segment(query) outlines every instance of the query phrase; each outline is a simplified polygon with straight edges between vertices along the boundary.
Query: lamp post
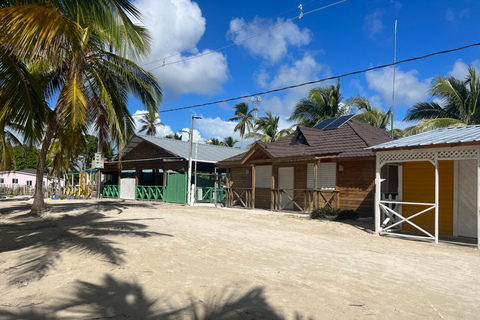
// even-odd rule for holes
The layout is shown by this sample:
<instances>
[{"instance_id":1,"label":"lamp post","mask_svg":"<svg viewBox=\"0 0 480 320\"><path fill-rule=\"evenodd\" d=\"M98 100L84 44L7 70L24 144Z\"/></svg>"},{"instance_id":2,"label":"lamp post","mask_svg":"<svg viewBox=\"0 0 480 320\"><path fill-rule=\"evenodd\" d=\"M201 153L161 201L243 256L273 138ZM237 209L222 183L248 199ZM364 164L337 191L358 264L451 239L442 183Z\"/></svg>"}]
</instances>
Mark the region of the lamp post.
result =
<instances>
[{"instance_id":1,"label":"lamp post","mask_svg":"<svg viewBox=\"0 0 480 320\"><path fill-rule=\"evenodd\" d=\"M258 108L258 102L262 101L260 96L255 96L257 97L251 97L251 100L254 104L254 109L253 107L254 115L254 121L256 122L257 118ZM255 134L257 132L256 128L256 124L255 125L254 130ZM256 140L256 134L254 137L254 143Z\"/></svg>"},{"instance_id":2,"label":"lamp post","mask_svg":"<svg viewBox=\"0 0 480 320\"><path fill-rule=\"evenodd\" d=\"M187 187L187 204L192 205L194 204L191 200L192 198L191 185L192 163L192 157L193 137L193 133L194 119L202 119L202 117L197 117L192 115L191 118L191 127L190 132L186 132L187 133L189 134L189 161L188 166ZM179 130L179 131L184 132L183 130Z\"/></svg>"}]
</instances>

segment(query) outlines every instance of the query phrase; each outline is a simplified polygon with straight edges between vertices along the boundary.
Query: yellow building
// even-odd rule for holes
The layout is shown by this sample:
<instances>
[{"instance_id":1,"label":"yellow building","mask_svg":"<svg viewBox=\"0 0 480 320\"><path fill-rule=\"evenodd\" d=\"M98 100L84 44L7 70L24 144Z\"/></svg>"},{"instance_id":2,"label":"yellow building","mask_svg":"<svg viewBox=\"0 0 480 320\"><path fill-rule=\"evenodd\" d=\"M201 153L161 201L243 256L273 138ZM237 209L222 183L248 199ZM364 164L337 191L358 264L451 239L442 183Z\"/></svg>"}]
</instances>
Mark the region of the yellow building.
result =
<instances>
[{"instance_id":1,"label":"yellow building","mask_svg":"<svg viewBox=\"0 0 480 320\"><path fill-rule=\"evenodd\" d=\"M372 147L376 154L375 230L378 235L398 230L408 233L419 233L433 239L437 244L440 235L476 238L480 249L480 240L478 236L480 230L480 125L443 128L396 140Z\"/></svg>"}]
</instances>

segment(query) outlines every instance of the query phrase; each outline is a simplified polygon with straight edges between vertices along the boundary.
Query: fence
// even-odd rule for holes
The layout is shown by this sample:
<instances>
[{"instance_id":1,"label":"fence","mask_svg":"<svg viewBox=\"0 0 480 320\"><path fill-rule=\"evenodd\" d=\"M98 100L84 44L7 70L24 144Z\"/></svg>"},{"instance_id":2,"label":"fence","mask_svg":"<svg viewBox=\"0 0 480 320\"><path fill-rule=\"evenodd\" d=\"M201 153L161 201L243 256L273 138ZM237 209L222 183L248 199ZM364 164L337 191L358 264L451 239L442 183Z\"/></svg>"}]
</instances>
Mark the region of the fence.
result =
<instances>
[{"instance_id":1,"label":"fence","mask_svg":"<svg viewBox=\"0 0 480 320\"><path fill-rule=\"evenodd\" d=\"M16 196L22 195L29 196L33 196L35 192L35 190L33 187L25 185L22 186L14 184L0 184L0 194ZM55 188L51 187L43 187L43 192L45 197L50 197L57 196L63 192L62 188L59 190Z\"/></svg>"}]
</instances>

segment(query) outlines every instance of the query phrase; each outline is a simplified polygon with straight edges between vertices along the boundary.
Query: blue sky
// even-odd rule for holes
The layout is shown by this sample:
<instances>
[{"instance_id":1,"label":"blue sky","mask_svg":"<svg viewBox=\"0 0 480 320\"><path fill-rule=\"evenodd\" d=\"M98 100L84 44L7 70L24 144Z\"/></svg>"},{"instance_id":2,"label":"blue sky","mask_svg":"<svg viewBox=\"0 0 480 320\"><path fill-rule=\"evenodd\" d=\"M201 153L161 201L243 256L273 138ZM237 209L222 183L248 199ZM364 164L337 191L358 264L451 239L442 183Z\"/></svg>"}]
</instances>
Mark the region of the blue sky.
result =
<instances>
[{"instance_id":1,"label":"blue sky","mask_svg":"<svg viewBox=\"0 0 480 320\"><path fill-rule=\"evenodd\" d=\"M161 110L183 107L246 95L324 78L393 62L394 24L398 19L397 38L397 61L478 42L480 29L476 20L476 13L480 12L480 2L472 0L446 1L349 0L284 23L299 14L299 8L218 40L212 41L231 32L297 7L301 3L288 0L266 1L240 1L137 0L136 4L145 16L145 24L151 30L154 42L152 54L148 61L139 63L157 76L165 91ZM480 68L480 47L463 50L397 66L396 75L396 92L395 127L403 128L411 124L401 122L407 109L417 102L429 100L428 89L434 75L451 75L463 79L468 63ZM241 101L235 101L193 109L161 113L160 117L165 126L159 129L159 136L190 127L190 115L202 116L203 120L196 120L194 140L226 137L231 135L240 140L238 134L233 133L234 123L227 121L233 114L233 105ZM387 109L391 104L393 69L388 68L340 79L344 98L359 95L367 97L373 105ZM281 117L281 125L286 128L292 124L286 121L296 102L306 96L312 85L264 95L258 107L260 116L269 111ZM303 1L304 13L332 4L337 0ZM132 98L129 104L130 113L139 115L143 106ZM236 44L235 43L280 24L284 24L249 40ZM190 48L196 49L165 59L166 66L162 67L163 59ZM194 58L183 62L176 62L187 58ZM225 50L215 51L230 44ZM195 57L213 51L201 57Z\"/></svg>"}]
</instances>

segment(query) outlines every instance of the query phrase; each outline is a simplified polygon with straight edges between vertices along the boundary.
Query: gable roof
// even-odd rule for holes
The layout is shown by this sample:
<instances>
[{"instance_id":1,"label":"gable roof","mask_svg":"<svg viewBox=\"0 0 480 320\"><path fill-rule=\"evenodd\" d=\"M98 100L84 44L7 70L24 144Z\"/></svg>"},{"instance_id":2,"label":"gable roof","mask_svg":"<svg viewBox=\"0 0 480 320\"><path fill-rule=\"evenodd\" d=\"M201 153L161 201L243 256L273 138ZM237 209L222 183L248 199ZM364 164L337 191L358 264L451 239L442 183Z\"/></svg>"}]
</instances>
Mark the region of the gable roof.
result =
<instances>
[{"instance_id":1,"label":"gable roof","mask_svg":"<svg viewBox=\"0 0 480 320\"><path fill-rule=\"evenodd\" d=\"M322 130L304 127L298 127L293 135L282 139L272 143L257 142L257 145L265 150L269 155L275 159L298 157L323 157L328 156L341 158L374 156L374 151L364 149L379 144L392 140L386 130L375 127L361 121L353 119L350 119L337 129ZM232 162L242 162L250 151L244 153L227 159L221 163ZM301 134L305 139L307 144L295 144L297 137Z\"/></svg>"},{"instance_id":2,"label":"gable roof","mask_svg":"<svg viewBox=\"0 0 480 320\"><path fill-rule=\"evenodd\" d=\"M449 127L436 129L396 140L376 145L370 148L374 150L406 147L429 146L470 142L480 142L480 125L468 125L470 126Z\"/></svg>"},{"instance_id":3,"label":"gable roof","mask_svg":"<svg viewBox=\"0 0 480 320\"><path fill-rule=\"evenodd\" d=\"M159 147L180 158L189 159L189 142L187 141L141 135L136 135L127 146L122 153L122 158L127 154L141 142L146 141L151 143ZM197 147L197 158L199 162L214 163L239 154L243 152L241 149L198 143L198 147L194 142L192 150L192 158L196 160L195 150Z\"/></svg>"}]
</instances>

